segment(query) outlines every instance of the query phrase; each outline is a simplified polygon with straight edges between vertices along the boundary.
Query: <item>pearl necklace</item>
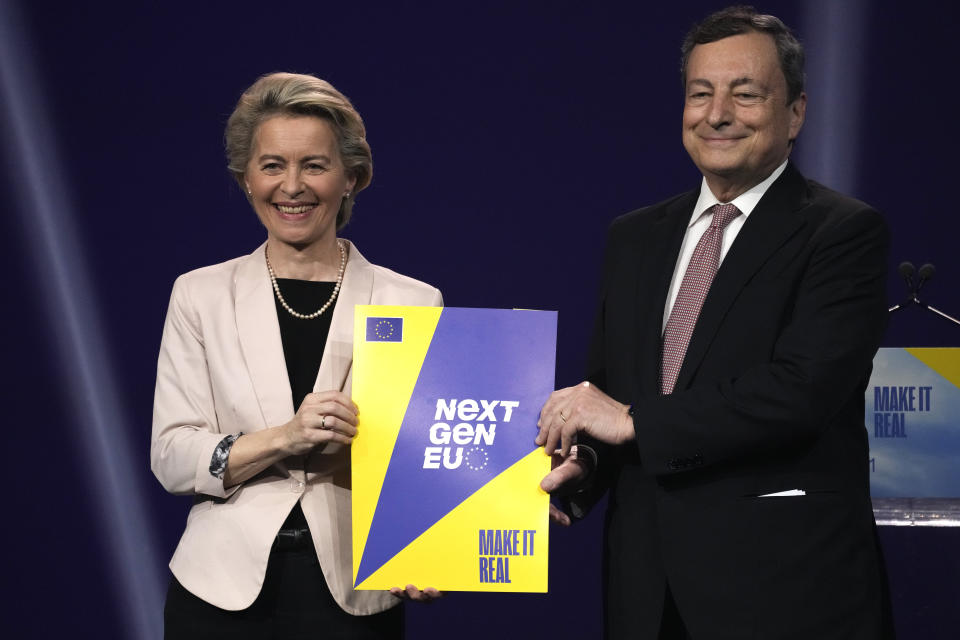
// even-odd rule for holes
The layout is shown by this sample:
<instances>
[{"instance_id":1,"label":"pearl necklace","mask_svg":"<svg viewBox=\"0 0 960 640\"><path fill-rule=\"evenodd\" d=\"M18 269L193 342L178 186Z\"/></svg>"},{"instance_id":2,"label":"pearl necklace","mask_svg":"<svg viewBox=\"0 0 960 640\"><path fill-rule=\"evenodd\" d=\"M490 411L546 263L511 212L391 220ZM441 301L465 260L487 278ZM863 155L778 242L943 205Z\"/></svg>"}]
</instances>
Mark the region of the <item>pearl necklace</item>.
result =
<instances>
[{"instance_id":1,"label":"pearl necklace","mask_svg":"<svg viewBox=\"0 0 960 640\"><path fill-rule=\"evenodd\" d=\"M299 319L308 320L316 318L323 314L335 300L341 287L345 270L346 262L346 251L343 243L337 241L341 259L337 279L332 293L329 299L316 311L310 314L303 314L298 312L291 308L282 295L278 284L276 275L265 249L265 253L266 263L273 289L278 300L283 308L291 315Z\"/></svg>"}]
</instances>

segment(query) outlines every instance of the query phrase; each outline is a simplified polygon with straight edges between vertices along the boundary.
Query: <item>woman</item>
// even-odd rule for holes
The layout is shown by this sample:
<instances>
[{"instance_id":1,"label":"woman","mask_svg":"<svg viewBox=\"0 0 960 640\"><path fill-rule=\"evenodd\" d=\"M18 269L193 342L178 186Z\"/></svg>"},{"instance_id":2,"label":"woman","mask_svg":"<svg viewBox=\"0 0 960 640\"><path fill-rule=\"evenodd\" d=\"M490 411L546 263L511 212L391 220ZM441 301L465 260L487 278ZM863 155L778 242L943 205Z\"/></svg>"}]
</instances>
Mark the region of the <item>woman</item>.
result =
<instances>
[{"instance_id":1,"label":"woman","mask_svg":"<svg viewBox=\"0 0 960 640\"><path fill-rule=\"evenodd\" d=\"M350 399L354 304L442 305L439 290L368 262L351 243L336 236L350 218L355 196L371 182L372 163L362 120L349 101L328 83L313 76L277 73L262 77L244 93L226 126L227 164L266 229L267 241L250 255L186 273L174 285L159 356L151 452L152 469L168 492L195 496L185 530L170 564L173 575L164 612L167 638L272 637L390 638L403 634L399 598L430 599L436 590L353 591L352 582L349 445L356 432L358 409Z\"/></svg>"}]
</instances>

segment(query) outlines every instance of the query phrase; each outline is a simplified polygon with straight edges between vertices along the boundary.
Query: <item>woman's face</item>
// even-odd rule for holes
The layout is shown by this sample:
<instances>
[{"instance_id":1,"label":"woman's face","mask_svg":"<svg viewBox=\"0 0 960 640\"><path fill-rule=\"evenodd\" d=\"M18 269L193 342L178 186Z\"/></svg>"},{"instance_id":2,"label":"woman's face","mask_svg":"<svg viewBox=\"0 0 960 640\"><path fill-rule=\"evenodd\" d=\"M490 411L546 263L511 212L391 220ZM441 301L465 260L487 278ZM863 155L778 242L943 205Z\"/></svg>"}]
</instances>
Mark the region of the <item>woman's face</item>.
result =
<instances>
[{"instance_id":1,"label":"woman's face","mask_svg":"<svg viewBox=\"0 0 960 640\"><path fill-rule=\"evenodd\" d=\"M336 233L336 218L345 194L352 190L356 179L347 176L339 154L336 138L328 122L320 118L309 116L275 116L262 122L254 134L251 155L245 173L245 181L253 207L265 227L271 240L287 244L301 250L317 243L332 241Z\"/></svg>"}]
</instances>

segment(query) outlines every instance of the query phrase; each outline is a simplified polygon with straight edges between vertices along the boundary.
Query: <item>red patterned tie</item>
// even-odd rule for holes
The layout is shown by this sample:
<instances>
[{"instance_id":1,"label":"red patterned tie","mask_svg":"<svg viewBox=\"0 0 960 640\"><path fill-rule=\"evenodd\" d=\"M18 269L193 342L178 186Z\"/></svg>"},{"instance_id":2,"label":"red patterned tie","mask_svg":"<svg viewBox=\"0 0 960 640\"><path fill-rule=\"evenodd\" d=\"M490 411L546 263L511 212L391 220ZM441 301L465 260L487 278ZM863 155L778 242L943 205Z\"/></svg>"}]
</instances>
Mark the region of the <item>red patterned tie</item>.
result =
<instances>
[{"instance_id":1,"label":"red patterned tie","mask_svg":"<svg viewBox=\"0 0 960 640\"><path fill-rule=\"evenodd\" d=\"M695 325L702 306L718 268L723 232L726 226L741 213L733 204L717 204L712 207L712 222L704 233L695 248L683 279L664 331L660 382L662 395L672 394Z\"/></svg>"}]
</instances>

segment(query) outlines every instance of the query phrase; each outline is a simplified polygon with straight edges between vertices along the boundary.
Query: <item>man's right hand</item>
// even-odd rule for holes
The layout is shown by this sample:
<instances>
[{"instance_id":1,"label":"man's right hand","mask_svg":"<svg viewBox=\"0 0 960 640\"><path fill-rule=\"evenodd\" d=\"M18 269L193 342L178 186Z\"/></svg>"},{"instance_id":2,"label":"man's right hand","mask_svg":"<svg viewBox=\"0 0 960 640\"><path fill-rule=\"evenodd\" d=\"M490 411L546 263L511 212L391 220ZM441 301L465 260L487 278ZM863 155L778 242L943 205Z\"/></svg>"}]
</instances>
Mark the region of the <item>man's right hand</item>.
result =
<instances>
[{"instance_id":1,"label":"man's right hand","mask_svg":"<svg viewBox=\"0 0 960 640\"><path fill-rule=\"evenodd\" d=\"M588 474L587 464L577 458L578 453L577 446L573 446L566 458L562 457L558 451L552 455L552 470L543 479L540 484L541 488L548 493L558 493L563 494L575 492L586 479ZM569 526L571 522L570 516L551 503L550 508L550 520L563 526Z\"/></svg>"}]
</instances>

